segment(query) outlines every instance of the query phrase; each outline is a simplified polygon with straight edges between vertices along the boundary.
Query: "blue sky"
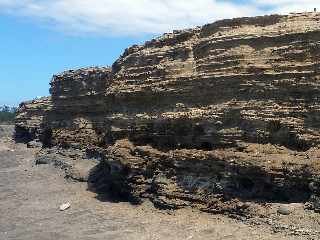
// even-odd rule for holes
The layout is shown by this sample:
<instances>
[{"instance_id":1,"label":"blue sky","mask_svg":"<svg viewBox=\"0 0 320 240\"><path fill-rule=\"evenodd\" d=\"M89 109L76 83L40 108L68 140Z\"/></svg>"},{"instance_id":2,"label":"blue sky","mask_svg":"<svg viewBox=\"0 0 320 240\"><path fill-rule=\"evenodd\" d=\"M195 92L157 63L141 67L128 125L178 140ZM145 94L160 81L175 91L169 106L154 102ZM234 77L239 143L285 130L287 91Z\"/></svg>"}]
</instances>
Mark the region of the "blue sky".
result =
<instances>
[{"instance_id":1,"label":"blue sky","mask_svg":"<svg viewBox=\"0 0 320 240\"><path fill-rule=\"evenodd\" d=\"M0 18L0 34L1 38L0 51L2 56L0 59L0 106L4 104L11 105L16 105L22 101L29 100L39 96L45 96L49 95L49 83L53 74L69 69L78 68L88 66L102 66L111 65L114 61L123 51L127 47L136 43L141 43L150 36L145 35L141 36L121 37L111 36L113 37L84 34L73 36L41 26L31 21L11 16L2 15Z\"/></svg>"},{"instance_id":2,"label":"blue sky","mask_svg":"<svg viewBox=\"0 0 320 240\"><path fill-rule=\"evenodd\" d=\"M319 0L232 0L226 1L216 0L86 0L0 0L0 34L1 38L0 47L1 56L0 61L0 104L16 105L20 102L40 96L47 96L51 77L55 73L69 69L90 66L102 66L111 65L126 48L133 44L140 44L151 38L172 30L202 25L219 19L243 16L249 16L273 13L285 13L293 11L309 11L316 7L320 8Z\"/></svg>"}]
</instances>

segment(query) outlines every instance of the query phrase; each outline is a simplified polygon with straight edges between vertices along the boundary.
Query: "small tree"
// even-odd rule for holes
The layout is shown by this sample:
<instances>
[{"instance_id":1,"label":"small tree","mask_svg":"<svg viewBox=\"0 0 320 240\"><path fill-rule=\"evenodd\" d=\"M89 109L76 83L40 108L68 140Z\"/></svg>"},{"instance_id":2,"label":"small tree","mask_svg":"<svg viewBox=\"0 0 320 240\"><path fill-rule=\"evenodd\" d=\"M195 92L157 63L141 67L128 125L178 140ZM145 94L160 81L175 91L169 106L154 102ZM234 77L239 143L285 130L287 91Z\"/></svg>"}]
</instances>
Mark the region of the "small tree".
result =
<instances>
[{"instance_id":1,"label":"small tree","mask_svg":"<svg viewBox=\"0 0 320 240\"><path fill-rule=\"evenodd\" d=\"M13 123L15 118L16 108L12 107L10 107L5 105L1 107L0 108L0 123L4 124L8 124Z\"/></svg>"}]
</instances>

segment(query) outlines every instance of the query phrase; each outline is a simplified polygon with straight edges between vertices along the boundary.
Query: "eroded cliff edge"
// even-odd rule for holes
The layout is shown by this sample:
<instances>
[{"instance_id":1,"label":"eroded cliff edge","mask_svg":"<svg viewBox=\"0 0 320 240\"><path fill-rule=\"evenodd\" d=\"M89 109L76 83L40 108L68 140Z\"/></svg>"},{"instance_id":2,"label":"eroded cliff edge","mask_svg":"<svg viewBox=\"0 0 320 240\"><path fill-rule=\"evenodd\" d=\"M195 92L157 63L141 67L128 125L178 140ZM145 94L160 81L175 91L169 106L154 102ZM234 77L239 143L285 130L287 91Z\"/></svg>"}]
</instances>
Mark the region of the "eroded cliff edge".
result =
<instances>
[{"instance_id":1,"label":"eroded cliff edge","mask_svg":"<svg viewBox=\"0 0 320 240\"><path fill-rule=\"evenodd\" d=\"M128 48L112 67L90 68L69 71L54 76L51 82L51 97L21 103L16 121L17 139L31 140L39 139L43 145L42 154L46 154L49 148L78 149L84 154L73 154L72 158L85 158L85 154L98 156L100 163L93 173L105 190L136 202L149 197L158 207L175 208L191 205L205 211L216 212L240 212L250 211L250 201L311 202L314 209L320 209L320 182L319 177L320 163L319 134L320 102L319 95L320 13L303 13L283 16L277 15L219 21L199 28L173 32L147 42L141 46L136 45Z\"/></svg>"}]
</instances>

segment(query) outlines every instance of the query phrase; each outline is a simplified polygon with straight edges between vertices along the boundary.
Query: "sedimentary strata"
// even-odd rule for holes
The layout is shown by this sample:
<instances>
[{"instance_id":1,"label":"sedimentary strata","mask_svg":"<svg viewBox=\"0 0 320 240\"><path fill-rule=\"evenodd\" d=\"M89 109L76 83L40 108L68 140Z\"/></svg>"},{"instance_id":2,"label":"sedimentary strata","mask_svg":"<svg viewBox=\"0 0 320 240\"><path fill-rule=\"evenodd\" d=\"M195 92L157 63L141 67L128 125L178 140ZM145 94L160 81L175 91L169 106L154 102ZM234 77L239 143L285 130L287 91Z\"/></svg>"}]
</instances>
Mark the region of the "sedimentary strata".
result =
<instances>
[{"instance_id":1,"label":"sedimentary strata","mask_svg":"<svg viewBox=\"0 0 320 240\"><path fill-rule=\"evenodd\" d=\"M172 32L147 42L143 45L129 47L110 68L89 68L69 71L54 76L51 82L51 97L21 104L16 121L17 137L27 136L28 140L39 138L45 147L76 148L96 154L100 160L100 168L94 168L106 190L137 202L149 197L158 207L175 208L191 205L206 211L217 212L246 212L250 206L245 203L254 200L295 202L313 201L313 208L320 208L320 182L318 178L320 169L319 134L320 102L319 97L320 13L302 13L282 16L278 15L224 20L193 29Z\"/></svg>"}]
</instances>

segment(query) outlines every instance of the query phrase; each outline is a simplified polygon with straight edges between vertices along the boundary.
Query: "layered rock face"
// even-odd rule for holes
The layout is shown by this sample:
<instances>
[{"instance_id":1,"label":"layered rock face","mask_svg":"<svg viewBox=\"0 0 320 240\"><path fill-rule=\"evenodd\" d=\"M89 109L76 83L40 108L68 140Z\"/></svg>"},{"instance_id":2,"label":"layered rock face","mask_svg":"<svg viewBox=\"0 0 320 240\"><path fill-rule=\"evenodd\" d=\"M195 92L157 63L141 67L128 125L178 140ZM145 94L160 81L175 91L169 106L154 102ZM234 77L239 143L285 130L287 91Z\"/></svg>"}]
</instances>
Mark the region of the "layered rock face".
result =
<instances>
[{"instance_id":1,"label":"layered rock face","mask_svg":"<svg viewBox=\"0 0 320 240\"><path fill-rule=\"evenodd\" d=\"M44 132L43 122L48 113L52 110L52 102L50 97L45 97L43 98L21 103L19 106L15 120L15 137L18 141L20 140L27 141L27 142L32 140L42 138Z\"/></svg>"},{"instance_id":2,"label":"layered rock face","mask_svg":"<svg viewBox=\"0 0 320 240\"><path fill-rule=\"evenodd\" d=\"M52 94L52 104L53 108L51 112L46 115L46 119L43 122L46 128L52 130L52 144L54 145L61 144L59 145L82 144L99 144L103 136L103 132L98 132L104 128L104 119L106 111L104 96L105 90L110 81L111 73L111 69L107 67L102 67L100 68L88 68L77 70L70 70L58 75L53 76L51 83L50 93Z\"/></svg>"},{"instance_id":3,"label":"layered rock face","mask_svg":"<svg viewBox=\"0 0 320 240\"><path fill-rule=\"evenodd\" d=\"M17 119L17 134L22 129L34 133L31 137L38 137L48 146L81 148L99 155L102 159L98 175L108 190L136 201L147 197L160 207L176 208L187 205L192 205L207 211L218 212L223 211L240 212L249 207L242 203L256 198L271 201L306 201L311 198L315 206L320 205L318 176L320 159L319 140L320 99L319 94L320 15L315 13L303 13L284 16L277 15L219 21L199 28L173 32L139 46L133 46L127 49L111 68L90 68L70 71L54 76L51 85L51 98L22 104Z\"/></svg>"}]
</instances>

